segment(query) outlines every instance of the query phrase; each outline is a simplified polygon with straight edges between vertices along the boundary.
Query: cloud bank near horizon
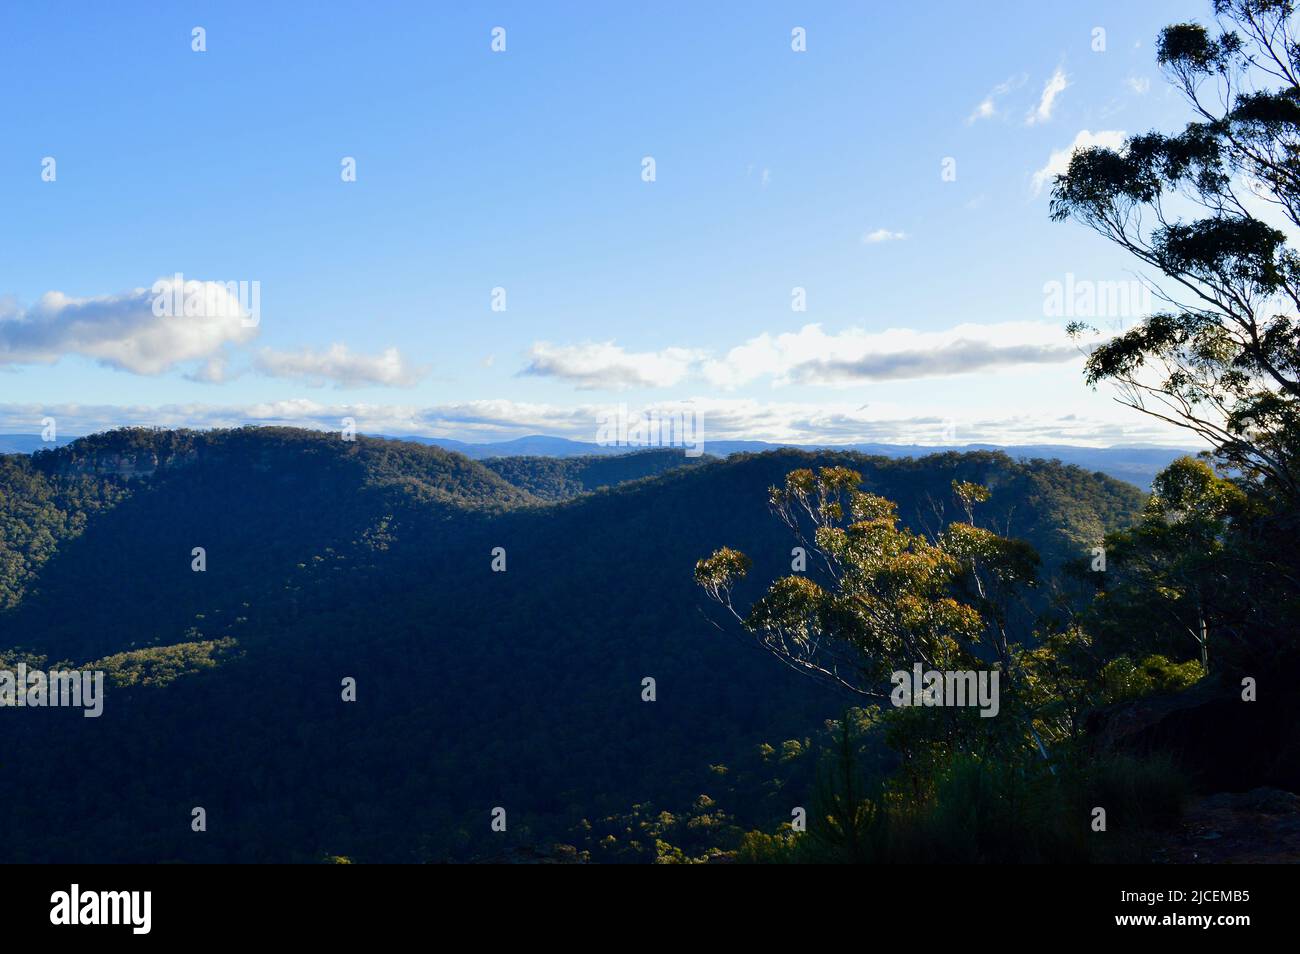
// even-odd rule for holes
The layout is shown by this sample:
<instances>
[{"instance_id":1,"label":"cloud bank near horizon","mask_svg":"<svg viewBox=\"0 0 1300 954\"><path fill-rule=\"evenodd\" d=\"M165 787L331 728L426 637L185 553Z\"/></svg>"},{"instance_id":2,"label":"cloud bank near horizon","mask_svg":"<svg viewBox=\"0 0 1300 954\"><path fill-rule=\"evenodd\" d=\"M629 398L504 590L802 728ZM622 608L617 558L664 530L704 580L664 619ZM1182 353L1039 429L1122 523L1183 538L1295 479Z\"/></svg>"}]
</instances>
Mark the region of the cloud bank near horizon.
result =
<instances>
[{"instance_id":1,"label":"cloud bank near horizon","mask_svg":"<svg viewBox=\"0 0 1300 954\"><path fill-rule=\"evenodd\" d=\"M59 435L74 436L125 426L201 429L253 425L274 425L338 431L346 418L353 418L358 432L375 435L453 439L472 443L496 441L541 434L595 443L602 421L618 411L619 404L600 403L561 405L484 400L435 405L330 404L303 399L234 406L179 404L155 406L0 404L0 433L40 434L44 418L54 418ZM1003 417L974 414L946 417L883 405L868 412L866 406L717 399L667 401L626 408L633 416L649 412L665 415L684 410L698 414L706 447L709 440L755 440L776 443L823 444L878 443L932 446L1054 444L1105 446L1124 444L1192 445L1180 431L1140 418L1122 423L1074 415L1023 414Z\"/></svg>"}]
</instances>

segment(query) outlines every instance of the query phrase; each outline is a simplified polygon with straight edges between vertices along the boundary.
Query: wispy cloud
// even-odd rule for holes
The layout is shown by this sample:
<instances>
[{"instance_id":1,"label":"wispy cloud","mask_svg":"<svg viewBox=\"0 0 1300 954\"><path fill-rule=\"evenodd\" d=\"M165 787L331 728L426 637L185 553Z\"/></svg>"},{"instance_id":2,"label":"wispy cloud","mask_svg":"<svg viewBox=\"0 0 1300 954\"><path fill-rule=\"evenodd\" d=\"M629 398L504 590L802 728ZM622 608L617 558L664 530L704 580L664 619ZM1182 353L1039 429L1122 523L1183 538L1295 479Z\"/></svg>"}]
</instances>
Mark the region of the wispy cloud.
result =
<instances>
[{"instance_id":1,"label":"wispy cloud","mask_svg":"<svg viewBox=\"0 0 1300 954\"><path fill-rule=\"evenodd\" d=\"M998 101L1006 95L1024 85L1028 78L1027 74L1019 74L997 85L979 102L966 119L966 124L970 125L981 120L991 119L999 115Z\"/></svg>"},{"instance_id":2,"label":"wispy cloud","mask_svg":"<svg viewBox=\"0 0 1300 954\"><path fill-rule=\"evenodd\" d=\"M1069 80L1063 69L1058 67L1045 85L1036 108L1027 115L1026 125L1033 125L1050 121L1057 97L1069 86Z\"/></svg>"},{"instance_id":3,"label":"wispy cloud","mask_svg":"<svg viewBox=\"0 0 1300 954\"><path fill-rule=\"evenodd\" d=\"M879 228L863 235L862 240L863 244L875 244L893 241L899 241L904 240L908 237L907 234L901 231L894 231L884 228Z\"/></svg>"}]
</instances>

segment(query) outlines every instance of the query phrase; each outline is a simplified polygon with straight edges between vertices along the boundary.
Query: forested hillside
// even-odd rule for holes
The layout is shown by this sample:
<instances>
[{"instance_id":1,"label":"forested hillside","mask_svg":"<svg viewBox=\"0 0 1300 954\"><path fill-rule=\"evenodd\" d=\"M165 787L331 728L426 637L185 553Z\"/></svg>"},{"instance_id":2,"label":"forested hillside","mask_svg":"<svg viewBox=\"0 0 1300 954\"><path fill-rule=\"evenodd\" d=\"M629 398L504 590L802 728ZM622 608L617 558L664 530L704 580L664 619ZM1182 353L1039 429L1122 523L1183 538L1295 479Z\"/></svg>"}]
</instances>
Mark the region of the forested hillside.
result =
<instances>
[{"instance_id":1,"label":"forested hillside","mask_svg":"<svg viewBox=\"0 0 1300 954\"><path fill-rule=\"evenodd\" d=\"M1134 518L1142 499L1131 486L1050 463L1017 464L998 454L941 455L914 462L786 451L703 462L558 503L540 501L682 462L668 454L569 462L504 460L494 469L438 448L281 429L218 432L117 431L27 458L3 457L3 593L0 639L6 661L63 662L107 670L110 681L103 717L89 721L60 710L8 710L0 723L0 751L9 765L40 765L55 751L78 780L31 798L23 771L0 775L0 810L10 858L57 860L312 860L331 854L370 860L469 859L521 846L569 843L624 859L654 856L654 839L628 847L630 825L599 822L656 807L689 811L702 793L736 790L735 776L715 768L767 743L810 736L852 702L809 683L718 629L690 576L694 559L721 541L744 547L774 573L790 564L790 544L767 508L768 489L795 467L850 462L919 529L952 507L951 481L980 480L996 488L992 516L1007 532L1029 538L1055 567ZM508 834L489 831L489 811L499 805L510 813ZM192 806L205 806L211 822L202 836L188 828ZM761 814L762 790L732 800ZM357 702L341 701L343 678L357 680ZM656 702L642 702L644 678L656 680ZM192 570L194 547L204 547L206 570ZM504 548L505 572L492 570L497 547Z\"/></svg>"},{"instance_id":2,"label":"forested hillside","mask_svg":"<svg viewBox=\"0 0 1300 954\"><path fill-rule=\"evenodd\" d=\"M638 451L614 456L549 457L497 457L482 459L482 464L512 484L540 498L551 501L569 499L584 493L659 474L671 469L699 465L707 459L703 456L689 457L680 449L663 448Z\"/></svg>"}]
</instances>

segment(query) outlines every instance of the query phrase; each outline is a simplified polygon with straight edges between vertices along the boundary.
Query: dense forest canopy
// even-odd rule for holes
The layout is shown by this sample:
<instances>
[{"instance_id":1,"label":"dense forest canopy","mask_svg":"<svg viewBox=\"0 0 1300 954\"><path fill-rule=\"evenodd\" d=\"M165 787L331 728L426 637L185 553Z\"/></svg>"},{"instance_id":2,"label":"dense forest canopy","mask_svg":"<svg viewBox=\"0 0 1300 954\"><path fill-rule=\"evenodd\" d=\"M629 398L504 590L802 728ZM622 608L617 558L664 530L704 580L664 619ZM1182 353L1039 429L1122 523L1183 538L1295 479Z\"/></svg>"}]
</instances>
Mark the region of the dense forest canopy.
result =
<instances>
[{"instance_id":1,"label":"dense forest canopy","mask_svg":"<svg viewBox=\"0 0 1300 954\"><path fill-rule=\"evenodd\" d=\"M789 564L790 545L766 511L768 488L799 467L851 466L919 532L961 504L950 492L954 479L998 487L989 518L1044 553L1044 578L1068 584L1067 564L1141 515L1145 496L1128 484L1047 461L1016 462L999 453L941 454L915 461L789 451L694 461L660 452L587 460L505 459L484 463L423 445L273 428L211 432L117 430L36 455L0 457L0 554L6 600L0 616L0 651L7 662L102 668L110 680L102 719L74 721L53 710L0 720L0 747L14 764L53 750L85 767L86 784L37 801L26 797L19 777L0 780L9 851L28 859L310 860L340 854L360 860L442 860L562 844L595 858L639 860L735 849L746 828L772 828L789 815L788 799L810 800L822 751L836 741L819 726L855 703L800 680L714 628L690 577L693 558L722 538L744 545L770 574ZM512 811L508 839L493 841L486 813L499 804ZM189 837L191 806L206 806L214 823L202 842ZM893 764L877 733L860 742L866 764ZM357 679L357 703L340 702L340 680ZM87 793L108 788L123 794L110 809ZM645 677L656 680L657 701L641 701ZM192 570L194 546L206 549L205 572ZM496 547L505 550L506 572L492 572Z\"/></svg>"}]
</instances>

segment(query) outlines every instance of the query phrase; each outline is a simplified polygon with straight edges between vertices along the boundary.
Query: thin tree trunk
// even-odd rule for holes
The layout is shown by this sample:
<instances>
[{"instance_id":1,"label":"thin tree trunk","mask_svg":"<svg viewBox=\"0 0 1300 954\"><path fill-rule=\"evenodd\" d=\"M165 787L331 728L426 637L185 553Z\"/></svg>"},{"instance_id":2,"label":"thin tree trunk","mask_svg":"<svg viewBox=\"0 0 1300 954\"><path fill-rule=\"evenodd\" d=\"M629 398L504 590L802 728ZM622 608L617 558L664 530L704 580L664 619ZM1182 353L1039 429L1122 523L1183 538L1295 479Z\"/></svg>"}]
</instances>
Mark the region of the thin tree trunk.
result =
<instances>
[{"instance_id":1,"label":"thin tree trunk","mask_svg":"<svg viewBox=\"0 0 1300 954\"><path fill-rule=\"evenodd\" d=\"M1203 615L1198 604L1199 639L1201 652L1201 659L1204 671L1208 674L1209 670L1208 663L1208 635L1207 626Z\"/></svg>"}]
</instances>

